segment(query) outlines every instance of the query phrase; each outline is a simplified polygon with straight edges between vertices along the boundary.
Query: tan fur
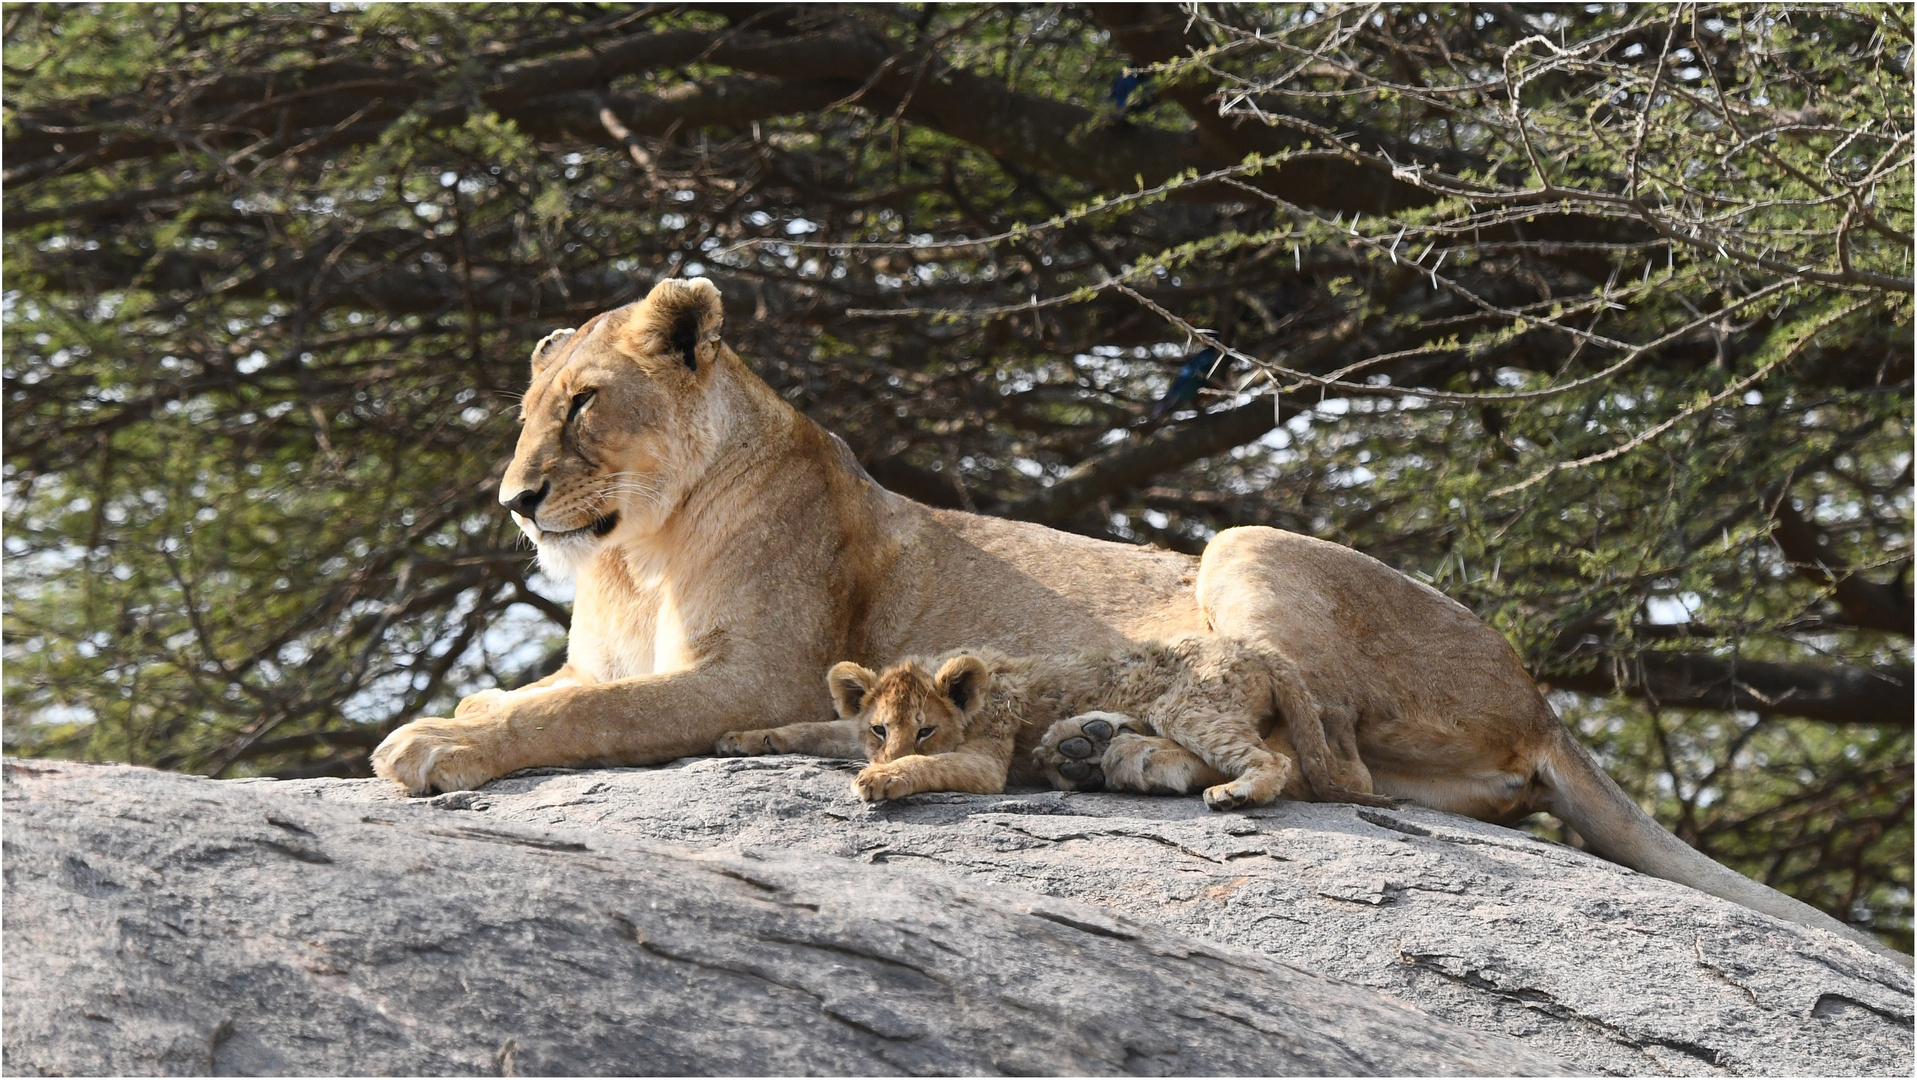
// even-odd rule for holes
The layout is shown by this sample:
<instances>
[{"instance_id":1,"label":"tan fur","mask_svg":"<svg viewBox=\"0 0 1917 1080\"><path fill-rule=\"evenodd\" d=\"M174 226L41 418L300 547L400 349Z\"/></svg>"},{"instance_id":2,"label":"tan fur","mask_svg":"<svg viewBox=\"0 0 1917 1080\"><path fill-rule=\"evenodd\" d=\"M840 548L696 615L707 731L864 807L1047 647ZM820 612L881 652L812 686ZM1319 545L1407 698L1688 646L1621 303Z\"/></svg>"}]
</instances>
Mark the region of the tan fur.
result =
<instances>
[{"instance_id":1,"label":"tan fur","mask_svg":"<svg viewBox=\"0 0 1917 1080\"><path fill-rule=\"evenodd\" d=\"M877 674L853 662L838 663L827 676L841 722L861 741L870 764L855 781L855 790L868 801L938 790L995 793L1003 790L1013 763L1029 761L1059 788L1081 786L1057 771L1073 759L1056 748L1064 739L1083 736L1086 724L1103 724L1101 740L1120 730L1163 737L1191 753L1218 776L1203 794L1214 810L1270 803L1281 795L1306 800L1319 784L1330 795L1379 806L1390 800L1332 788L1321 758L1306 768L1316 781L1310 787L1294 767L1294 755L1269 749L1263 737L1282 713L1288 728L1318 724L1317 708L1291 662L1276 651L1209 634L1184 634L1167 641L1062 655L1011 657L991 649L966 650L929 659L908 658ZM822 724L729 733L718 740L714 751L723 755L841 749L849 739Z\"/></svg>"},{"instance_id":2,"label":"tan fur","mask_svg":"<svg viewBox=\"0 0 1917 1080\"><path fill-rule=\"evenodd\" d=\"M877 487L839 441L802 416L753 374L722 341L718 291L704 281L666 281L640 302L601 315L537 353L521 438L501 490L502 502L549 481L553 489L526 528L546 564L577 578L568 665L533 688L469 697L450 719L420 719L393 732L374 754L374 769L414 793L470 788L529 765L645 764L708 751L723 732L827 719L831 702L816 673L841 657L868 663L983 644L1017 654L1108 648L1204 628L1278 648L1294 659L1320 703L1339 783L1498 822L1546 809L1565 817L1601 855L1795 921L1875 944L1873 939L1725 869L1668 835L1610 782L1558 722L1505 641L1459 605L1351 549L1267 528L1222 531L1199 559L1070 535L1035 525L928 508ZM672 352L671 330L688 311L696 318L693 368ZM568 431L569 400L586 388L599 392ZM589 528L612 512L617 525L603 538Z\"/></svg>"}]
</instances>

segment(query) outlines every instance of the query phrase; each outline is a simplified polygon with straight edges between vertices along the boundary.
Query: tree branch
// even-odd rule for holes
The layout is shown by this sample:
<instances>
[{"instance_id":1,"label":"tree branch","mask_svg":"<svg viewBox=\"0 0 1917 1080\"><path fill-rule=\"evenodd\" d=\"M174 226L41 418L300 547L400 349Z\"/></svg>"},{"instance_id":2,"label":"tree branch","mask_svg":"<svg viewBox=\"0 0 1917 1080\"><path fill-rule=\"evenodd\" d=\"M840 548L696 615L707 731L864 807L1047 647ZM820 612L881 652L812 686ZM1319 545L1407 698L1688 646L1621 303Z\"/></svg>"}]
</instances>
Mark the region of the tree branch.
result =
<instances>
[{"instance_id":1,"label":"tree branch","mask_svg":"<svg viewBox=\"0 0 1917 1080\"><path fill-rule=\"evenodd\" d=\"M703 60L788 83L784 93L762 83L720 84L701 102L712 114L676 117L688 126L730 123L816 109L847 96L876 111L894 112L1007 160L1119 191L1163 181L1187 169L1213 169L1242 160L1245 146L1279 148L1282 134L1259 125L1245 125L1237 144L1223 148L1195 133L1118 123L1094 108L1013 91L1001 82L924 57L907 57L874 31L851 27L778 39L756 34L679 31L641 34L502 70L478 94L486 105L532 129L559 129L606 141L591 91L616 78ZM237 130L269 116L287 146L362 109L368 118L328 142L369 142L414 102L431 98L432 82L415 72L323 64L276 74L270 86L251 74L223 80L196 96L192 106L252 101L232 116L196 119ZM4 145L7 183L21 184L53 174L83 155L90 166L175 153L181 144L171 137L108 136L109 127L135 106L113 101L20 112ZM1331 158L1289 164L1263 181L1290 201L1373 212L1429 201L1431 197L1379 170ZM614 104L632 131L662 131L670 123L639 119L673 108L668 94ZM430 128L461 123L470 112L464 104L447 104L426 118ZM553 99L577 91L577 101Z\"/></svg>"},{"instance_id":2,"label":"tree branch","mask_svg":"<svg viewBox=\"0 0 1917 1080\"><path fill-rule=\"evenodd\" d=\"M1370 213L1388 213L1433 202L1431 194L1395 178L1390 171L1333 157L1289 161L1260 177L1256 185L1297 203L1329 209ZM1305 137L1264 123L1250 122L1242 115L1222 115L1212 87L1186 78L1162 86L1161 95L1177 103L1192 120L1200 133L1199 152L1213 167L1239 161L1251 154L1269 154L1297 148ZM1207 48L1207 42L1185 30L1190 15L1178 6L1158 3L1131 4L1096 3L1085 5L1095 19L1111 33L1115 42L1140 66L1163 64Z\"/></svg>"},{"instance_id":3,"label":"tree branch","mask_svg":"<svg viewBox=\"0 0 1917 1080\"><path fill-rule=\"evenodd\" d=\"M1055 525L1102 499L1142 484L1156 476L1257 439L1276 425L1275 410L1269 399L1261 399L1244 406L1202 416L1185 424L1160 429L1142 438L1129 439L1084 460L1050 486L1027 498L991 509L997 516Z\"/></svg>"},{"instance_id":4,"label":"tree branch","mask_svg":"<svg viewBox=\"0 0 1917 1080\"><path fill-rule=\"evenodd\" d=\"M1726 659L1708 655L1649 652L1580 674L1543 676L1539 681L1545 687L1600 695L1618 693L1652 702L1664 708L1721 710L1736 709L1767 715L1805 718L1827 723L1909 730L1913 726L1912 664L1870 667L1844 665L1823 666Z\"/></svg>"},{"instance_id":5,"label":"tree branch","mask_svg":"<svg viewBox=\"0 0 1917 1080\"><path fill-rule=\"evenodd\" d=\"M1911 594L1895 585L1872 582L1844 566L1842 560L1833 552L1828 537L1798 511L1788 496L1778 499L1773 516L1772 537L1799 577L1832 586L1832 595L1846 621L1859 628L1911 636L1917 611Z\"/></svg>"},{"instance_id":6,"label":"tree branch","mask_svg":"<svg viewBox=\"0 0 1917 1080\"><path fill-rule=\"evenodd\" d=\"M196 120L237 131L256 123L279 130L300 131L329 126L360 109L369 109L374 135L415 101L428 100L436 88L430 71L380 68L345 62L324 62L307 67L223 77L196 92L182 108ZM163 155L179 148L177 139L160 135L114 137L109 131L146 111L146 104L130 94L128 99L104 99L72 107L55 106L16 113L2 154L12 164L3 175L7 183L24 183L51 174L76 157L87 156L91 168L119 160ZM599 86L621 76L689 63L712 46L718 35L704 31L678 30L634 35L547 59L504 67L480 90L479 99L508 116L533 99ZM433 126L462 122L470 111L462 104L437 108L430 119ZM211 110L232 104L240 107L226 116L207 115Z\"/></svg>"}]
</instances>

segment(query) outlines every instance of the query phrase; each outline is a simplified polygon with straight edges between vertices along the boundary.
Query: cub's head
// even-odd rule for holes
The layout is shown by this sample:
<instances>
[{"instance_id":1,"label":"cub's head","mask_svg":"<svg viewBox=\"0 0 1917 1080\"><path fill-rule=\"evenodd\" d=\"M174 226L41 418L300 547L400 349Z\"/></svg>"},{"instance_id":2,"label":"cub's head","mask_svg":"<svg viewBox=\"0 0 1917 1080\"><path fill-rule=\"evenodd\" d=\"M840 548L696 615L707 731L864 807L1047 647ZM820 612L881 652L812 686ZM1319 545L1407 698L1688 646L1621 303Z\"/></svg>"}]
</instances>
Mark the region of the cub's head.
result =
<instances>
[{"instance_id":1,"label":"cub's head","mask_svg":"<svg viewBox=\"0 0 1917 1080\"><path fill-rule=\"evenodd\" d=\"M713 384L725 350L719 339L722 317L719 290L706 278L661 281L643 300L597 316L582 327L550 334L533 350L531 385L522 403L522 430L498 497L537 548L546 571L563 575L588 561L602 543L655 531L704 471L716 449L725 417Z\"/></svg>"},{"instance_id":2,"label":"cub's head","mask_svg":"<svg viewBox=\"0 0 1917 1080\"><path fill-rule=\"evenodd\" d=\"M937 754L959 746L972 717L977 713L990 686L991 675L977 656L961 655L946 661L933 676L913 660L898 663L877 674L853 662L840 662L828 672L828 683L839 717L860 722L862 739L870 762L882 763L913 754Z\"/></svg>"}]
</instances>

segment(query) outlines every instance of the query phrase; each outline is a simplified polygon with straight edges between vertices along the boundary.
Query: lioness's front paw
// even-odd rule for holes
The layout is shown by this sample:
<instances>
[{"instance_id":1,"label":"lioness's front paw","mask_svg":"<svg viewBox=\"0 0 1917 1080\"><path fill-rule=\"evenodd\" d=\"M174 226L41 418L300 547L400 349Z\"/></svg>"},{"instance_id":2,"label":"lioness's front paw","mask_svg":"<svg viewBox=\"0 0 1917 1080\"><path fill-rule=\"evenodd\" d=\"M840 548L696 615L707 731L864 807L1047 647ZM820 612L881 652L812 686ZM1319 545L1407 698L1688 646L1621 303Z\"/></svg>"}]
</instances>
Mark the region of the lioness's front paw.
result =
<instances>
[{"instance_id":1,"label":"lioness's front paw","mask_svg":"<svg viewBox=\"0 0 1917 1080\"><path fill-rule=\"evenodd\" d=\"M716 756L747 756L782 753L774 738L774 729L755 729L725 733L715 743L714 752Z\"/></svg>"},{"instance_id":2,"label":"lioness's front paw","mask_svg":"<svg viewBox=\"0 0 1917 1080\"><path fill-rule=\"evenodd\" d=\"M1122 732L1140 732L1148 730L1142 723L1122 714L1107 712L1089 712L1056 722L1047 731L1033 752L1033 764L1043 773L1056 789L1090 791L1103 789L1105 780L1100 761L1112 739Z\"/></svg>"},{"instance_id":3,"label":"lioness's front paw","mask_svg":"<svg viewBox=\"0 0 1917 1080\"><path fill-rule=\"evenodd\" d=\"M496 758L486 747L488 724L467 719L428 718L409 723L390 734L375 750L371 759L376 774L400 784L411 795L474 789L511 769L497 767Z\"/></svg>"},{"instance_id":4,"label":"lioness's front paw","mask_svg":"<svg viewBox=\"0 0 1917 1080\"><path fill-rule=\"evenodd\" d=\"M901 798L917 792L910 776L891 768L889 764L871 765L863 769L854 780L854 790L863 801L872 802Z\"/></svg>"}]
</instances>

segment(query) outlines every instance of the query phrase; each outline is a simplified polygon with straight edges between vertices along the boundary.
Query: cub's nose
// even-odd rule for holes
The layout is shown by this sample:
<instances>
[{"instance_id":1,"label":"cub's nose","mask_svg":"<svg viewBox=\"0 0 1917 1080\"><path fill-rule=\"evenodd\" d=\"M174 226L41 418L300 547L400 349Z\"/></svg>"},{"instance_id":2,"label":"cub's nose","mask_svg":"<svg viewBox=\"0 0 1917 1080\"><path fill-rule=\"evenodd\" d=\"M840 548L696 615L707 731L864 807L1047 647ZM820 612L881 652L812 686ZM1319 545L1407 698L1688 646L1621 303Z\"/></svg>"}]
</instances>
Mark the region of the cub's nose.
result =
<instances>
[{"instance_id":1,"label":"cub's nose","mask_svg":"<svg viewBox=\"0 0 1917 1080\"><path fill-rule=\"evenodd\" d=\"M508 497L502 493L500 503L527 520L533 520L537 508L550 491L550 482L546 481L538 490L525 489L514 496Z\"/></svg>"}]
</instances>

